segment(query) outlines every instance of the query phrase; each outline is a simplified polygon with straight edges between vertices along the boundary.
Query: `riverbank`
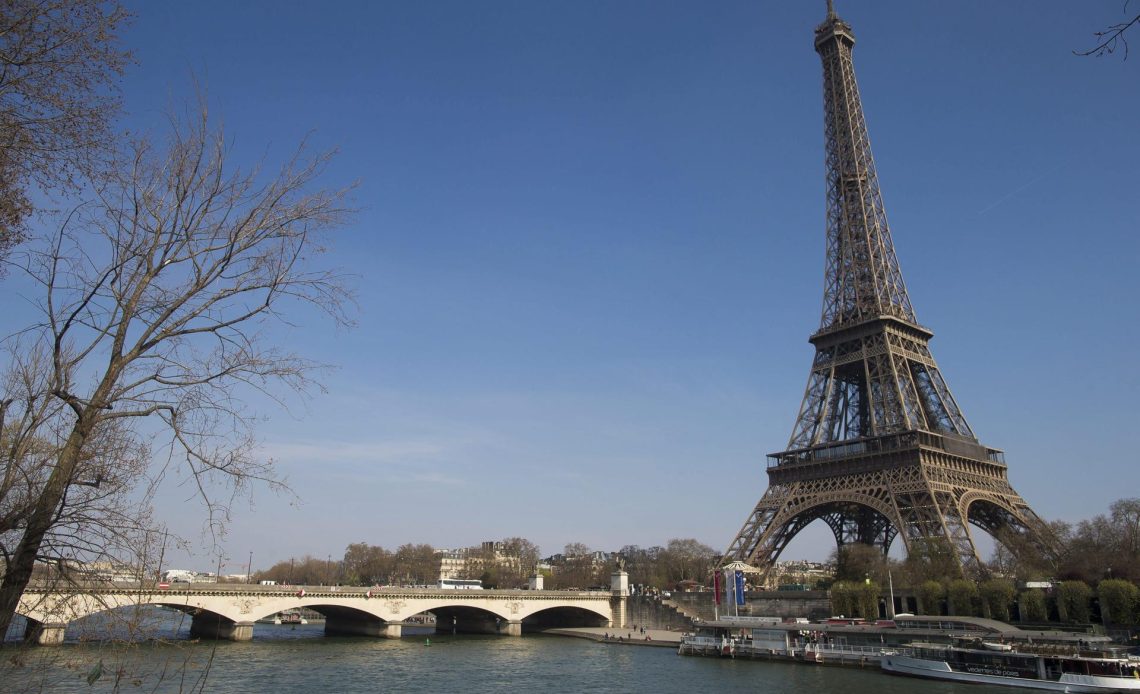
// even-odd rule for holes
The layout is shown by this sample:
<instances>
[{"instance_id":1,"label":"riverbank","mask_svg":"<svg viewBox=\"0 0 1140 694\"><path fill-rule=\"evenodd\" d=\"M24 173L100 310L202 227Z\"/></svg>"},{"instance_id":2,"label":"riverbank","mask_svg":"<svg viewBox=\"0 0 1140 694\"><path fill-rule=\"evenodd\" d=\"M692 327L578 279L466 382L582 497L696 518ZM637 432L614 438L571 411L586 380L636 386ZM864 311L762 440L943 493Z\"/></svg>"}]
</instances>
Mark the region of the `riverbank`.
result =
<instances>
[{"instance_id":1,"label":"riverbank","mask_svg":"<svg viewBox=\"0 0 1140 694\"><path fill-rule=\"evenodd\" d=\"M542 633L586 639L609 644L677 648L681 640L682 632L657 629L647 629L644 634L632 629L617 629L610 627L582 627L578 628L558 628L544 630Z\"/></svg>"}]
</instances>

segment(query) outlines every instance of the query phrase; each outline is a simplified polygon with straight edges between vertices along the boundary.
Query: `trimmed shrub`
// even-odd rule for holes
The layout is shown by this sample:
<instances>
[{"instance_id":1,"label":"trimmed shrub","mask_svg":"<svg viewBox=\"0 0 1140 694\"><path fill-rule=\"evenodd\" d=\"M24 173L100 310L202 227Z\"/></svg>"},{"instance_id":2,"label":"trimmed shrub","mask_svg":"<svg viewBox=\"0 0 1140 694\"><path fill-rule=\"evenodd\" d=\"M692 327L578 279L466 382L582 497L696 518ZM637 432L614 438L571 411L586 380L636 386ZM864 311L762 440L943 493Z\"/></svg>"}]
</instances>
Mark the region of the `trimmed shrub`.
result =
<instances>
[{"instance_id":1,"label":"trimmed shrub","mask_svg":"<svg viewBox=\"0 0 1140 694\"><path fill-rule=\"evenodd\" d=\"M1090 602L1092 595L1092 589L1082 581L1064 581L1057 587L1056 596L1058 615L1061 622L1088 622L1090 614Z\"/></svg>"},{"instance_id":2,"label":"trimmed shrub","mask_svg":"<svg viewBox=\"0 0 1140 694\"><path fill-rule=\"evenodd\" d=\"M1045 596L1044 592L1039 589L1030 589L1021 593L1019 597L1021 620L1028 622L1043 622L1047 620L1047 614Z\"/></svg>"},{"instance_id":3,"label":"trimmed shrub","mask_svg":"<svg viewBox=\"0 0 1140 694\"><path fill-rule=\"evenodd\" d=\"M1097 591L1100 602L1103 621L1107 624L1111 622L1116 625L1131 625L1137 623L1137 608L1140 603L1140 589L1130 582L1122 579L1108 579L1100 582Z\"/></svg>"},{"instance_id":4,"label":"trimmed shrub","mask_svg":"<svg viewBox=\"0 0 1140 694\"><path fill-rule=\"evenodd\" d=\"M941 614L941 600L945 596L946 592L945 588L942 583L932 580L926 580L918 587L917 594L919 601L919 608L922 614L933 615L937 615Z\"/></svg>"},{"instance_id":5,"label":"trimmed shrub","mask_svg":"<svg viewBox=\"0 0 1140 694\"><path fill-rule=\"evenodd\" d=\"M977 585L970 581L963 579L956 579L950 582L947 592L950 605L950 614L964 616L976 616L979 593Z\"/></svg>"},{"instance_id":6,"label":"trimmed shrub","mask_svg":"<svg viewBox=\"0 0 1140 694\"><path fill-rule=\"evenodd\" d=\"M1001 621L1008 622L1010 618L1010 605L1016 596L1016 591L1011 581L1004 579L991 579L980 584L979 591L983 608L983 616Z\"/></svg>"}]
</instances>

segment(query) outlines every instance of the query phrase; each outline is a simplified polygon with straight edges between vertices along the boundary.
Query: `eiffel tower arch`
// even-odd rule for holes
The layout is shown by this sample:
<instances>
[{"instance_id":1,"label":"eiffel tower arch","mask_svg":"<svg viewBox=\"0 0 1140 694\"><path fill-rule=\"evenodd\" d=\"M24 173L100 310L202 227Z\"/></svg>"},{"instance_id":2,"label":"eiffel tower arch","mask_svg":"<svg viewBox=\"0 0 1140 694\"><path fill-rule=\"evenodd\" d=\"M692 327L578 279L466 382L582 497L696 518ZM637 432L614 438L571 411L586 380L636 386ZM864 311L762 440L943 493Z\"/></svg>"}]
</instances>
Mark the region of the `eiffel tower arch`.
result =
<instances>
[{"instance_id":1,"label":"eiffel tower arch","mask_svg":"<svg viewBox=\"0 0 1140 694\"><path fill-rule=\"evenodd\" d=\"M980 444L950 391L928 346L933 333L918 322L904 283L887 222L852 62L853 30L835 12L829 0L826 20L815 29L815 47L823 63L826 157L826 251L824 300L820 328L808 340L817 348L802 402L786 451L768 456L769 486L724 555L725 562L744 561L767 572L792 539L809 524L821 519L832 531L838 546L858 542L879 547L885 554L898 536L910 553L920 542L944 543L962 569L978 569L982 561L973 535L976 527L999 539L1013 532L1043 552L1052 552L1051 532L1009 483L1003 451Z\"/></svg>"}]
</instances>

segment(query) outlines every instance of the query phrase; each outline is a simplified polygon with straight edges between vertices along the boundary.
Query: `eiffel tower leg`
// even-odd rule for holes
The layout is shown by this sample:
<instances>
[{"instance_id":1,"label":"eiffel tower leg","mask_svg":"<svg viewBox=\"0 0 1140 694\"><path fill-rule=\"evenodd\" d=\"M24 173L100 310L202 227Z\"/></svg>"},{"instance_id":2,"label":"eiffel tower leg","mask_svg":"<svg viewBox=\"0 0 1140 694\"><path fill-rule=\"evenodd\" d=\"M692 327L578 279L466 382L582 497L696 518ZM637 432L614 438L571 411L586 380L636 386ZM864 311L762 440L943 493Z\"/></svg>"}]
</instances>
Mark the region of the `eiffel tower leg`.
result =
<instances>
[{"instance_id":1,"label":"eiffel tower leg","mask_svg":"<svg viewBox=\"0 0 1140 694\"><path fill-rule=\"evenodd\" d=\"M725 553L723 564L733 561L743 561L759 569L766 574L786 545L802 526L793 530L786 525L795 516L787 511L794 506L794 499L798 485L783 486L777 485L768 488Z\"/></svg>"},{"instance_id":2,"label":"eiffel tower leg","mask_svg":"<svg viewBox=\"0 0 1140 694\"><path fill-rule=\"evenodd\" d=\"M743 561L767 573L791 540L813 521L822 520L831 528L838 546L855 542L876 546L886 553L897 531L895 514L889 504L883 501L886 489L882 472L874 472L849 478L850 487L836 489L830 478L770 486L725 554L724 561Z\"/></svg>"},{"instance_id":3,"label":"eiffel tower leg","mask_svg":"<svg viewBox=\"0 0 1140 694\"><path fill-rule=\"evenodd\" d=\"M909 555L913 551L915 542L944 542L952 554L957 565L964 571L978 571L982 564L972 537L966 525L965 514L961 511L958 498L952 491L937 491L928 484L921 488L897 496L895 500L900 512L900 524Z\"/></svg>"}]
</instances>

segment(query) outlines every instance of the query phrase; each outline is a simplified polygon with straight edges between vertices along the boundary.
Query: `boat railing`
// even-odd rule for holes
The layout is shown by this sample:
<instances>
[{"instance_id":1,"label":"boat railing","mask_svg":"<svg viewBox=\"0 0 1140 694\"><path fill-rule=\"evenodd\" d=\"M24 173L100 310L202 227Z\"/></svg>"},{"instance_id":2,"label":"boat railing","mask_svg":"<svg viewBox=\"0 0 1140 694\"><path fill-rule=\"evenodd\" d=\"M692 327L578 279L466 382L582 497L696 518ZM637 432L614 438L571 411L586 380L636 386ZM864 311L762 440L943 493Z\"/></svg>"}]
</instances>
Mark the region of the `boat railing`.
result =
<instances>
[{"instance_id":1,"label":"boat railing","mask_svg":"<svg viewBox=\"0 0 1140 694\"><path fill-rule=\"evenodd\" d=\"M722 641L719 637L699 636L683 636L681 642L684 645L698 647L719 647Z\"/></svg>"},{"instance_id":2,"label":"boat railing","mask_svg":"<svg viewBox=\"0 0 1140 694\"><path fill-rule=\"evenodd\" d=\"M900 655L914 655L914 649L906 647L887 647L883 645L862 645L809 643L805 645L804 652L825 654L829 653L840 654L858 654L879 657L884 649Z\"/></svg>"}]
</instances>

